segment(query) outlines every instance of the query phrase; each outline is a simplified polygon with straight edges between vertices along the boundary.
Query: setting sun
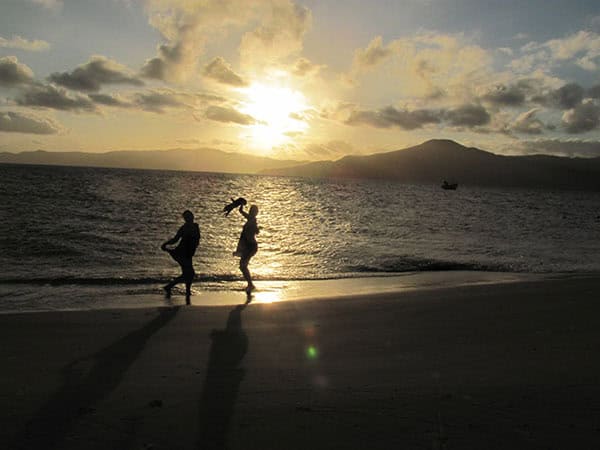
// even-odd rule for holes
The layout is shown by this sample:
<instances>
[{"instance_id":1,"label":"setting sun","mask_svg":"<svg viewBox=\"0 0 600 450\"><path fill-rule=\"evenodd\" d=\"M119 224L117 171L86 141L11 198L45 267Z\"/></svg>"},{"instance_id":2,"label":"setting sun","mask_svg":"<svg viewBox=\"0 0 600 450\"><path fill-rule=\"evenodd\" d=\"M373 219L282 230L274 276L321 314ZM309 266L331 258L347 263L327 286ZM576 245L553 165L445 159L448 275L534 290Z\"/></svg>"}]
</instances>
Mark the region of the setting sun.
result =
<instances>
[{"instance_id":1,"label":"setting sun","mask_svg":"<svg viewBox=\"0 0 600 450\"><path fill-rule=\"evenodd\" d=\"M243 90L247 99L241 111L256 119L257 123L250 127L248 137L252 145L261 150L267 150L287 142L291 136L303 132L308 128L308 124L298 115L308 108L306 98L301 92L287 88L256 83Z\"/></svg>"}]
</instances>

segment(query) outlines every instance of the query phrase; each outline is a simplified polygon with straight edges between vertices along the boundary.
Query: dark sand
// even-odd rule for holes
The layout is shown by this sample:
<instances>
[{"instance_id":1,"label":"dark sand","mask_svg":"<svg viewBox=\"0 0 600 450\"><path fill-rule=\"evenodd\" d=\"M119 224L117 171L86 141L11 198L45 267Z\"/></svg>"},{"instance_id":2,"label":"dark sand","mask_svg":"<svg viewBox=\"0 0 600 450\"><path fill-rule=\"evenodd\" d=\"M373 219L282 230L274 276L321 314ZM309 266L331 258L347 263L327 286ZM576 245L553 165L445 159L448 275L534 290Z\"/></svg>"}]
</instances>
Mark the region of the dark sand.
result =
<instances>
[{"instance_id":1,"label":"dark sand","mask_svg":"<svg viewBox=\"0 0 600 450\"><path fill-rule=\"evenodd\" d=\"M109 311L0 314L0 448L129 449L316 449L329 448L400 449L600 449L600 281L592 277L423 290L339 299L212 307L201 306Z\"/></svg>"}]
</instances>

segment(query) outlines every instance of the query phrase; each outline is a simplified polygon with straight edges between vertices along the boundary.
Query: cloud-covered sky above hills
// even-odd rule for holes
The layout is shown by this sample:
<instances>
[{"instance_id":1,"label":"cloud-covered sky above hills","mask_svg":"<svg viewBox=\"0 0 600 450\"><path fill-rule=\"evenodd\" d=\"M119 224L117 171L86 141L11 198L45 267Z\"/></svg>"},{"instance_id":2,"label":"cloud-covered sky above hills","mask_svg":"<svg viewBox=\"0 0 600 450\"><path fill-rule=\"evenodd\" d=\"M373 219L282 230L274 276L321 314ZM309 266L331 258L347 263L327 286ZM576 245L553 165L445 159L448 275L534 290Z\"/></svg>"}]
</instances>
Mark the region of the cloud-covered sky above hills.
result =
<instances>
[{"instance_id":1,"label":"cloud-covered sky above hills","mask_svg":"<svg viewBox=\"0 0 600 450\"><path fill-rule=\"evenodd\" d=\"M402 148L433 138L447 138L498 153L542 153L566 155L600 156L600 5L597 1L437 0L375 0L368 2L357 0L123 0L4 0L0 5L0 151L20 151L37 149L97 151L186 147L210 147L285 158L335 159L347 154L365 154Z\"/></svg>"}]
</instances>

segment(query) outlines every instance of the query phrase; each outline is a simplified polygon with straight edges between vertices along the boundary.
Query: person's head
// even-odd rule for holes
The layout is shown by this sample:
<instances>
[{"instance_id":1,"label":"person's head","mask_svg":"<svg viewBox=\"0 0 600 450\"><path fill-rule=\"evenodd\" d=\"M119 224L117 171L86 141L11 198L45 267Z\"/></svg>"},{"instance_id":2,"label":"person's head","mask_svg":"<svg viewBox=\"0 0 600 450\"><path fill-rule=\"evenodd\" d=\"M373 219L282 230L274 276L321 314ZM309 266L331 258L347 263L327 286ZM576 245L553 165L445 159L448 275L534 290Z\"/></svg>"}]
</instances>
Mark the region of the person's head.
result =
<instances>
[{"instance_id":1,"label":"person's head","mask_svg":"<svg viewBox=\"0 0 600 450\"><path fill-rule=\"evenodd\" d=\"M182 213L183 219L184 217L185 222L189 223L193 223L194 219L194 216L192 212L188 210L186 210Z\"/></svg>"},{"instance_id":2,"label":"person's head","mask_svg":"<svg viewBox=\"0 0 600 450\"><path fill-rule=\"evenodd\" d=\"M256 217L258 213L258 207L256 205L252 205L249 210L249 215L252 217Z\"/></svg>"}]
</instances>

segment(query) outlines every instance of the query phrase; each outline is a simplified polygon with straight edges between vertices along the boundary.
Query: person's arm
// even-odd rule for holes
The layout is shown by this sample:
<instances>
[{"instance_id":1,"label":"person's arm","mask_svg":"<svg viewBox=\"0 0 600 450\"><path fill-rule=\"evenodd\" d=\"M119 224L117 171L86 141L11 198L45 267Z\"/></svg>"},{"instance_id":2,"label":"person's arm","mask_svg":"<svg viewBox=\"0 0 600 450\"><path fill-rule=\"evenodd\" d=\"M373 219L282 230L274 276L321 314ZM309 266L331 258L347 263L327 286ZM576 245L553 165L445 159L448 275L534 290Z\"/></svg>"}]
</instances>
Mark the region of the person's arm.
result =
<instances>
[{"instance_id":1,"label":"person's arm","mask_svg":"<svg viewBox=\"0 0 600 450\"><path fill-rule=\"evenodd\" d=\"M243 208L244 205L242 203L239 208L239 212L247 219L249 218L249 214L244 211Z\"/></svg>"},{"instance_id":2,"label":"person's arm","mask_svg":"<svg viewBox=\"0 0 600 450\"><path fill-rule=\"evenodd\" d=\"M176 243L182 236L182 231L183 227L181 227L177 232L175 236L171 239L165 242L161 245L161 249L163 249L164 250L167 245L171 245Z\"/></svg>"}]
</instances>

